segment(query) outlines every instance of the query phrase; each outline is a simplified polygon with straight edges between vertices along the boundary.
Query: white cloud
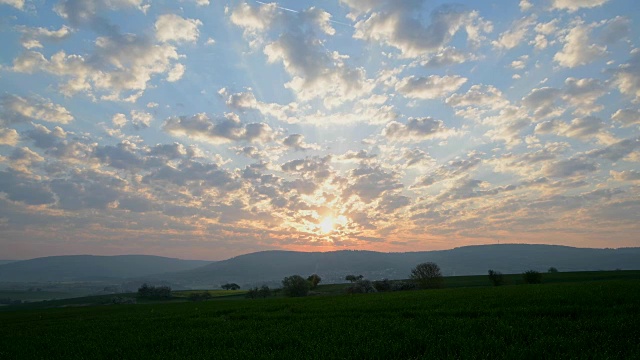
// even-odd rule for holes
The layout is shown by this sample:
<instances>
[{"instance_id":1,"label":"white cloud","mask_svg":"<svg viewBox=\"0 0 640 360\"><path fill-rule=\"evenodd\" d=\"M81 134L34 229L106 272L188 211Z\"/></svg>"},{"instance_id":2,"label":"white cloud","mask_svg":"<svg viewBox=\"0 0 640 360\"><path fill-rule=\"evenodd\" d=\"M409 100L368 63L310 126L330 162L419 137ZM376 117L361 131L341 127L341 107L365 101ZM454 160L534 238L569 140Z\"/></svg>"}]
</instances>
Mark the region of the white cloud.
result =
<instances>
[{"instance_id":1,"label":"white cloud","mask_svg":"<svg viewBox=\"0 0 640 360\"><path fill-rule=\"evenodd\" d=\"M401 79L396 85L395 89L406 97L416 99L436 99L441 98L459 89L468 79L457 75L451 76L442 76L432 75L427 77L419 77L411 76Z\"/></svg>"},{"instance_id":2,"label":"white cloud","mask_svg":"<svg viewBox=\"0 0 640 360\"><path fill-rule=\"evenodd\" d=\"M442 139L453 135L457 132L451 128L447 128L441 120L437 120L429 117L423 118L409 118L406 124L394 121L387 124L383 130L382 135L392 140L407 141L421 141L436 138Z\"/></svg>"},{"instance_id":3,"label":"white cloud","mask_svg":"<svg viewBox=\"0 0 640 360\"><path fill-rule=\"evenodd\" d=\"M459 7L444 5L438 7L431 12L430 22L427 26L415 15L421 12L422 1L402 2L393 1L389 2L370 2L368 6L362 7L349 0L348 5L359 11L370 12L366 19L358 21L355 26L354 38L372 42L379 42L399 49L404 57L417 57L427 54L441 51L459 31L465 29L469 42L476 43L484 39L482 34L493 31L491 23L481 18L477 12L464 10ZM379 5L385 5L378 11L371 11Z\"/></svg>"},{"instance_id":4,"label":"white cloud","mask_svg":"<svg viewBox=\"0 0 640 360\"><path fill-rule=\"evenodd\" d=\"M533 6L529 0L520 0L519 6L521 11L524 12L525 12L531 9Z\"/></svg>"},{"instance_id":5,"label":"white cloud","mask_svg":"<svg viewBox=\"0 0 640 360\"><path fill-rule=\"evenodd\" d=\"M24 9L25 0L0 0L0 4L3 4L11 6L17 9L22 10Z\"/></svg>"},{"instance_id":6,"label":"white cloud","mask_svg":"<svg viewBox=\"0 0 640 360\"><path fill-rule=\"evenodd\" d=\"M156 38L161 42L167 42L171 41L178 42L193 42L197 41L199 35L199 31L198 27L202 25L202 21L195 19L186 19L174 14L166 14L158 17L155 23Z\"/></svg>"},{"instance_id":7,"label":"white cloud","mask_svg":"<svg viewBox=\"0 0 640 360\"><path fill-rule=\"evenodd\" d=\"M55 122L65 124L70 122L74 119L70 112L62 106L54 103L47 99L36 97L23 97L8 94L0 97L0 105L2 108L0 115L0 123L10 123L25 122L33 120L38 120L50 122Z\"/></svg>"},{"instance_id":8,"label":"white cloud","mask_svg":"<svg viewBox=\"0 0 640 360\"><path fill-rule=\"evenodd\" d=\"M606 52L606 46L601 46L594 43L590 43L589 35L594 25L585 25L580 22L575 27L571 28L567 35L562 40L564 43L562 50L556 53L553 59L561 66L571 68L587 64L603 56Z\"/></svg>"},{"instance_id":9,"label":"white cloud","mask_svg":"<svg viewBox=\"0 0 640 360\"><path fill-rule=\"evenodd\" d=\"M177 81L181 79L186 69L184 65L180 63L178 63L173 66L173 68L168 72L167 77L167 81L169 82L173 82Z\"/></svg>"},{"instance_id":10,"label":"white cloud","mask_svg":"<svg viewBox=\"0 0 640 360\"><path fill-rule=\"evenodd\" d=\"M267 142L272 140L273 136L273 131L266 123L256 123L242 124L238 116L234 114L226 114L225 117L216 119L211 118L205 114L201 113L188 117L172 117L167 119L162 126L165 131L173 135L185 135L193 138L205 140L216 144L234 141Z\"/></svg>"},{"instance_id":11,"label":"white cloud","mask_svg":"<svg viewBox=\"0 0 640 360\"><path fill-rule=\"evenodd\" d=\"M640 110L636 109L618 109L611 117L612 120L622 124L623 127L627 127L635 125L640 125Z\"/></svg>"},{"instance_id":12,"label":"white cloud","mask_svg":"<svg viewBox=\"0 0 640 360\"><path fill-rule=\"evenodd\" d=\"M609 1L610 0L552 0L551 8L556 9L563 10L567 10L570 12L574 12L582 8L591 8L600 6Z\"/></svg>"},{"instance_id":13,"label":"white cloud","mask_svg":"<svg viewBox=\"0 0 640 360\"><path fill-rule=\"evenodd\" d=\"M504 32L499 36L497 40L491 42L494 48L502 49L511 49L517 46L522 44L525 37L529 32L529 28L534 25L536 21L536 15L530 15L532 16L525 17L516 21L512 24L510 29Z\"/></svg>"},{"instance_id":14,"label":"white cloud","mask_svg":"<svg viewBox=\"0 0 640 360\"><path fill-rule=\"evenodd\" d=\"M0 145L5 145L14 146L18 143L19 139L19 135L17 131L15 129L1 128L0 129Z\"/></svg>"},{"instance_id":15,"label":"white cloud","mask_svg":"<svg viewBox=\"0 0 640 360\"><path fill-rule=\"evenodd\" d=\"M617 69L611 70L613 73L613 83L619 90L623 94L631 97L635 103L640 102L640 48L635 48L630 52L631 57L628 62L620 65Z\"/></svg>"},{"instance_id":16,"label":"white cloud","mask_svg":"<svg viewBox=\"0 0 640 360\"><path fill-rule=\"evenodd\" d=\"M36 27L18 26L17 28L23 35L21 38L21 42L22 46L28 49L37 48L42 48L43 46L40 42L40 40L55 41L59 41L68 38L73 32L73 30L65 25L63 25L59 30L51 30L40 27Z\"/></svg>"}]
</instances>

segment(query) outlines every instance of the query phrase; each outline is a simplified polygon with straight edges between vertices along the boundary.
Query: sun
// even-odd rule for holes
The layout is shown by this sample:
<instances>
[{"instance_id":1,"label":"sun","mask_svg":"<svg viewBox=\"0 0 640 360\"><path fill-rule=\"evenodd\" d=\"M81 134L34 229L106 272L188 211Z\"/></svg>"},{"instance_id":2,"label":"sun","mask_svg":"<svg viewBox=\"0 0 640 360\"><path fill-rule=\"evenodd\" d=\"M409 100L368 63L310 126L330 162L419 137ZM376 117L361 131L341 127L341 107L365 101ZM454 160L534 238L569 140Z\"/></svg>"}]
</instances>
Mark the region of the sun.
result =
<instances>
[{"instance_id":1,"label":"sun","mask_svg":"<svg viewBox=\"0 0 640 360\"><path fill-rule=\"evenodd\" d=\"M333 231L334 227L334 219L331 217L326 217L319 225L320 231L325 234L330 232Z\"/></svg>"}]
</instances>

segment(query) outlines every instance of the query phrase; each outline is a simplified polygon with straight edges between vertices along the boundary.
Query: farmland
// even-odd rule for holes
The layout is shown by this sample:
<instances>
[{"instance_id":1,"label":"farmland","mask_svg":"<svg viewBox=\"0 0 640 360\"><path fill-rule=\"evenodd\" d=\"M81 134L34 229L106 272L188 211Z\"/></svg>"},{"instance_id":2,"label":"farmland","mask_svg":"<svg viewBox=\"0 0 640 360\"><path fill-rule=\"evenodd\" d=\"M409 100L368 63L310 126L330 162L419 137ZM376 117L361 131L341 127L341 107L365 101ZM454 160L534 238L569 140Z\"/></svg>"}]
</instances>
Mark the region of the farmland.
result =
<instances>
[{"instance_id":1,"label":"farmland","mask_svg":"<svg viewBox=\"0 0 640 360\"><path fill-rule=\"evenodd\" d=\"M277 298L237 301L220 298L213 301L57 308L44 310L28 309L0 313L0 358L334 358L547 358L588 356L594 358L630 358L640 353L640 282L637 272L603 272L591 282L587 276L564 276L580 282L554 282L538 285L512 285L500 287L455 287L437 290L348 295L339 292L339 285L328 285L326 295L303 298Z\"/></svg>"}]
</instances>

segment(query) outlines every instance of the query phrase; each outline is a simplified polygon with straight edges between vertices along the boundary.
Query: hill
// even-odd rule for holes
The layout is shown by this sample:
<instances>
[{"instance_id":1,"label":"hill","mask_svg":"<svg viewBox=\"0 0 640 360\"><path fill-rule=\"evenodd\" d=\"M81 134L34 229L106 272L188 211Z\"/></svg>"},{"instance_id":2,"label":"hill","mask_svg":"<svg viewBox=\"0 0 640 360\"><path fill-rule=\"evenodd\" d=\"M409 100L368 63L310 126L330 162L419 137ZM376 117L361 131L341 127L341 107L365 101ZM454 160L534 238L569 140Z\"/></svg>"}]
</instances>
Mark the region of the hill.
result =
<instances>
[{"instance_id":1,"label":"hill","mask_svg":"<svg viewBox=\"0 0 640 360\"><path fill-rule=\"evenodd\" d=\"M248 254L209 264L202 267L186 271L159 275L160 279L195 287L216 287L225 282L233 282L250 285L279 283L282 278L294 274L308 275L315 273L321 276L324 283L343 282L346 274L361 274L372 280L385 278L394 279L407 278L411 270L416 264L430 261L439 264L445 276L476 275L485 274L489 268L506 273L518 273L531 269L545 271L552 266L561 271L589 271L623 269L628 270L640 270L640 248L606 249L575 248L565 246L545 245L505 244L501 245L468 246L449 250L399 253L384 253L369 251L300 252L286 251L267 251Z\"/></svg>"},{"instance_id":2,"label":"hill","mask_svg":"<svg viewBox=\"0 0 640 360\"><path fill-rule=\"evenodd\" d=\"M29 260L17 261L6 264L0 266L0 282L45 282L50 281L54 282L71 281L97 281L144 277L150 275L165 272L178 272L193 269L211 263L206 261L192 260L184 260L165 257L142 255L101 256L83 255L75 255L71 256L57 256L37 258Z\"/></svg>"}]
</instances>

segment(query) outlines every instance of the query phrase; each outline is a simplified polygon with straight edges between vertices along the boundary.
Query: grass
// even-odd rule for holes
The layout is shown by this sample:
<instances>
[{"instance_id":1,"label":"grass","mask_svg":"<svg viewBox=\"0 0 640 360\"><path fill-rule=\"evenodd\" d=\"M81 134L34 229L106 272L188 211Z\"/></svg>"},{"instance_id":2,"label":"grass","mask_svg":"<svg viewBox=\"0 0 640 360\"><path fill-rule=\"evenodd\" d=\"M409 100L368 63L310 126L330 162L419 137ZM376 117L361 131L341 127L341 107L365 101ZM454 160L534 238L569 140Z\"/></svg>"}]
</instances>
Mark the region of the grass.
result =
<instances>
[{"instance_id":1,"label":"grass","mask_svg":"<svg viewBox=\"0 0 640 360\"><path fill-rule=\"evenodd\" d=\"M640 354L640 279L623 277L623 279L570 282L560 282L535 285L454 288L435 290L353 295L318 296L294 299L282 298L236 301L222 299L205 302L186 302L17 311L0 313L0 359L63 358L300 358L304 359L349 358L411 359L432 358L633 358Z\"/></svg>"}]
</instances>

